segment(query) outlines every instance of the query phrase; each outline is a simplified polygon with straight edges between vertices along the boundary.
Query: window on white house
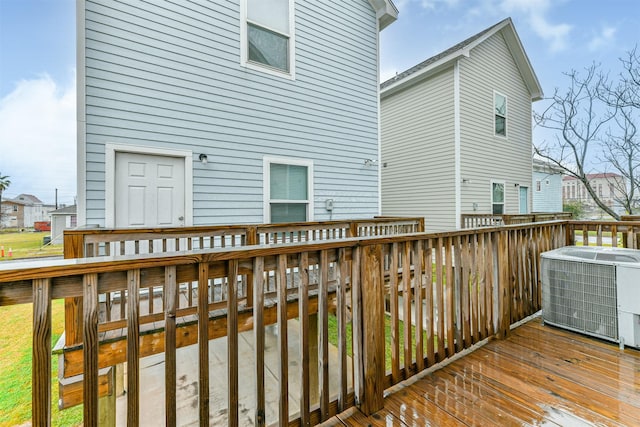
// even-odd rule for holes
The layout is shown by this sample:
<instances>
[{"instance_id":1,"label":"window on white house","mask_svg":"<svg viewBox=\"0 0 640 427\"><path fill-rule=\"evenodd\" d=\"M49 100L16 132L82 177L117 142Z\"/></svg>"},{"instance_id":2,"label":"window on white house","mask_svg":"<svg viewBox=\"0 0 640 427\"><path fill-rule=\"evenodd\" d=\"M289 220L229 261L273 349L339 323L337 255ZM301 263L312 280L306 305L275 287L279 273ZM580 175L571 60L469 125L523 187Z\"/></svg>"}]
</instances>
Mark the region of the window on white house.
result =
<instances>
[{"instance_id":1,"label":"window on white house","mask_svg":"<svg viewBox=\"0 0 640 427\"><path fill-rule=\"evenodd\" d=\"M507 97L498 93L494 93L495 127L495 135L506 136L507 116Z\"/></svg>"},{"instance_id":2,"label":"window on white house","mask_svg":"<svg viewBox=\"0 0 640 427\"><path fill-rule=\"evenodd\" d=\"M246 50L246 58L247 62L264 66L280 71L289 73L291 66L290 44L291 39L290 10L290 0L246 0L246 46L242 47Z\"/></svg>"},{"instance_id":3,"label":"window on white house","mask_svg":"<svg viewBox=\"0 0 640 427\"><path fill-rule=\"evenodd\" d=\"M269 210L269 222L273 223L294 222L308 221L310 216L311 185L311 170L310 165L302 164L291 164L275 162L270 162L269 167L268 208Z\"/></svg>"},{"instance_id":4,"label":"window on white house","mask_svg":"<svg viewBox=\"0 0 640 427\"><path fill-rule=\"evenodd\" d=\"M536 180L536 191L539 192L541 191L541 182L540 180Z\"/></svg>"},{"instance_id":5,"label":"window on white house","mask_svg":"<svg viewBox=\"0 0 640 427\"><path fill-rule=\"evenodd\" d=\"M493 182L492 185L492 214L504 214L504 207L505 193L504 195L505 187L505 183L497 183Z\"/></svg>"}]
</instances>

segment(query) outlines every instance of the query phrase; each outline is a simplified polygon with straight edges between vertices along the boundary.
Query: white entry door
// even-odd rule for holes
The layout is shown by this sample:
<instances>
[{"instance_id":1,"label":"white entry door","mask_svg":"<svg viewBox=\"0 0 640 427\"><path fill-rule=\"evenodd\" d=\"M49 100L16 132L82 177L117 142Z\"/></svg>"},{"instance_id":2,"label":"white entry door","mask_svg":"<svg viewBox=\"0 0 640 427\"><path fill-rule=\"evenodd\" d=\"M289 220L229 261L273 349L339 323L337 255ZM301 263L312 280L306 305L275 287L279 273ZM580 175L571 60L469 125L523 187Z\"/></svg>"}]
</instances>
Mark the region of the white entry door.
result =
<instances>
[{"instance_id":1,"label":"white entry door","mask_svg":"<svg viewBox=\"0 0 640 427\"><path fill-rule=\"evenodd\" d=\"M161 227L180 226L184 225L185 215L185 158L121 152L115 152L115 227Z\"/></svg>"},{"instance_id":2,"label":"white entry door","mask_svg":"<svg viewBox=\"0 0 640 427\"><path fill-rule=\"evenodd\" d=\"M529 213L528 198L528 187L526 187L520 186L519 195L520 214L527 214Z\"/></svg>"}]
</instances>

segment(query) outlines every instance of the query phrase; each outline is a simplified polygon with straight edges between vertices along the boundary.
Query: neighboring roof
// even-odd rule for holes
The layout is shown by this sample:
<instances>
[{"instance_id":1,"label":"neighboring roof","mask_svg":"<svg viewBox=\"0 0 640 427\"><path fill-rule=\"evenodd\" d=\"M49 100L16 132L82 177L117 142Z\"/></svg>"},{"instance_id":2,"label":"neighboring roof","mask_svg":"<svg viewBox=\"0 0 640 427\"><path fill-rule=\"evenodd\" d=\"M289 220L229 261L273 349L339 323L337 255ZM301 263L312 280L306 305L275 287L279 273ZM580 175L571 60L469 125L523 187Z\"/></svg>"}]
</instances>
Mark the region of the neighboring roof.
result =
<instances>
[{"instance_id":1,"label":"neighboring roof","mask_svg":"<svg viewBox=\"0 0 640 427\"><path fill-rule=\"evenodd\" d=\"M50 215L65 215L76 214L77 212L77 208L76 204L75 205L65 207L49 212Z\"/></svg>"},{"instance_id":2,"label":"neighboring roof","mask_svg":"<svg viewBox=\"0 0 640 427\"><path fill-rule=\"evenodd\" d=\"M541 86L528 58L513 24L511 18L506 18L498 23L478 33L442 52L399 74L381 84L381 95L389 94L418 82L445 67L449 66L456 60L463 56L468 57L472 49L495 34L501 32L529 91L533 101L542 99L543 93Z\"/></svg>"},{"instance_id":3,"label":"neighboring roof","mask_svg":"<svg viewBox=\"0 0 640 427\"><path fill-rule=\"evenodd\" d=\"M369 2L376 12L378 18L379 24L379 30L382 30L392 23L396 21L398 16L398 10L394 4L392 0L369 0Z\"/></svg>"},{"instance_id":4,"label":"neighboring roof","mask_svg":"<svg viewBox=\"0 0 640 427\"><path fill-rule=\"evenodd\" d=\"M40 199L33 195L29 194L21 194L16 197L12 200L19 202L23 202L25 204L41 204L43 203Z\"/></svg>"},{"instance_id":5,"label":"neighboring roof","mask_svg":"<svg viewBox=\"0 0 640 427\"><path fill-rule=\"evenodd\" d=\"M563 170L559 167L548 162L535 158L534 157L532 161L533 167L534 172L541 172L549 174L562 174Z\"/></svg>"},{"instance_id":6,"label":"neighboring roof","mask_svg":"<svg viewBox=\"0 0 640 427\"><path fill-rule=\"evenodd\" d=\"M588 180L600 178L624 178L620 175L615 173L595 173L593 174L586 174L586 176ZM577 180L578 179L572 176L563 176L563 181Z\"/></svg>"}]
</instances>

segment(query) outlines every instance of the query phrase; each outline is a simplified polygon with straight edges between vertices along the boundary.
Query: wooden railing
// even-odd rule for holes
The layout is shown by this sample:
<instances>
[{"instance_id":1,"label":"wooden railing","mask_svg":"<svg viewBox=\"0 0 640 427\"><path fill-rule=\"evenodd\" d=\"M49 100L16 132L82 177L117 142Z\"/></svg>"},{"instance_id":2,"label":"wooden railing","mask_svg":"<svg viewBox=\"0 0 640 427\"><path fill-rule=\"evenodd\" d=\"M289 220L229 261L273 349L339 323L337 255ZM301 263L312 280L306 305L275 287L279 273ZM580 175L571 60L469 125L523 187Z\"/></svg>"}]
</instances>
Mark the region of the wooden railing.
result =
<instances>
[{"instance_id":1,"label":"wooden railing","mask_svg":"<svg viewBox=\"0 0 640 427\"><path fill-rule=\"evenodd\" d=\"M550 221L555 220L570 220L573 214L569 212L560 212L556 213L543 213L521 214L461 214L461 225L463 229L482 227L493 227L498 226Z\"/></svg>"},{"instance_id":2,"label":"wooden railing","mask_svg":"<svg viewBox=\"0 0 640 427\"><path fill-rule=\"evenodd\" d=\"M607 246L640 249L640 221L569 221L567 229L567 244L571 245L598 246Z\"/></svg>"},{"instance_id":3,"label":"wooden railing","mask_svg":"<svg viewBox=\"0 0 640 427\"><path fill-rule=\"evenodd\" d=\"M237 225L225 226L203 226L149 229L86 229L64 230L64 258L76 258L118 255L132 255L158 253L168 253L206 249L239 247L279 243L317 241L363 236L391 235L424 231L424 218L390 217L337 221ZM65 347L72 347L82 343L82 301L78 297L65 299ZM106 316L108 321L114 317L124 319L124 304L120 304L120 313L113 313L110 309L112 299L123 300L123 292L110 292L105 294L107 305ZM253 300L252 287L246 285L253 279L250 274L243 277L239 285L242 291L241 298L250 307ZM193 306L193 284L186 284L189 305ZM153 299L150 299L151 319L157 318L162 312L154 313ZM62 398L63 406L66 406L65 398ZM153 293L155 289L151 288L147 291ZM216 289L221 288L219 282Z\"/></svg>"},{"instance_id":4,"label":"wooden railing","mask_svg":"<svg viewBox=\"0 0 640 427\"><path fill-rule=\"evenodd\" d=\"M77 258L101 256L175 252L187 250L219 248L280 243L325 240L368 236L391 235L424 231L424 218L387 217L341 221L306 222L292 223L232 225L228 226L202 226L167 228L114 229L95 228L64 230L64 248L65 258Z\"/></svg>"},{"instance_id":5,"label":"wooden railing","mask_svg":"<svg viewBox=\"0 0 640 427\"><path fill-rule=\"evenodd\" d=\"M127 361L127 420L134 426L142 416L160 416L140 413L141 382L140 358L156 353L165 353L165 424L176 425L176 386L177 348L198 344L198 415L201 425L208 425L211 406L225 403L209 399L217 384L210 384L209 340L226 336L227 396L224 411L228 425L239 425L239 400L254 424L313 425L356 403L367 415L382 408L384 389L491 336L507 337L510 325L540 309L539 253L565 245L569 231L566 220L506 227L465 230L450 233L402 235L288 243L256 247L233 247L193 250L179 253L105 257L0 265L0 306L33 302L33 425L48 425L51 399L51 300L63 298L81 298L83 322L80 344L64 354L65 375L83 375L84 425L97 425L98 398L101 394L100 370ZM265 325L278 324L277 393L265 394ZM239 359L237 338L242 331L253 331L253 357ZM108 293L120 293L118 316L106 317ZM238 393L241 371L256 379L251 393ZM242 280L252 276L250 287L253 291L251 307L246 303L247 289ZM331 344L337 347L338 360L330 363L328 352ZM160 301L154 310L144 309L143 299ZM289 344L293 329L300 343L293 352ZM329 312L335 312L337 327L329 329ZM290 409L288 395L295 395L298 410ZM288 389L292 375L298 379L298 390ZM329 377L337 376L337 388L330 389Z\"/></svg>"}]
</instances>

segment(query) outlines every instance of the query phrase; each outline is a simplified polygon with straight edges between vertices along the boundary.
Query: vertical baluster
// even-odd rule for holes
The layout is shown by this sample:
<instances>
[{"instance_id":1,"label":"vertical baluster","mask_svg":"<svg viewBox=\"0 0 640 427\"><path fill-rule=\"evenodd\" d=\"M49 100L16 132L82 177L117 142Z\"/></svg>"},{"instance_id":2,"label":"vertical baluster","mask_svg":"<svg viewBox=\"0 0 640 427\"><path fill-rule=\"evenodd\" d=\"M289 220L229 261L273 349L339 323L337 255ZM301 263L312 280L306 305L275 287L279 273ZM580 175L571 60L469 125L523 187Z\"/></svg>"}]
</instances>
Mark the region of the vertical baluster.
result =
<instances>
[{"instance_id":1,"label":"vertical baluster","mask_svg":"<svg viewBox=\"0 0 640 427\"><path fill-rule=\"evenodd\" d=\"M299 255L299 271L300 281L298 291L299 317L300 327L300 352L301 356L300 379L301 388L300 403L300 422L301 426L306 427L310 425L310 416L309 412L310 402L310 384L309 361L309 324L308 301L309 276L308 273L308 254L304 252Z\"/></svg>"},{"instance_id":2,"label":"vertical baluster","mask_svg":"<svg viewBox=\"0 0 640 427\"><path fill-rule=\"evenodd\" d=\"M479 334L479 340L482 340L487 337L486 324L486 315L487 311L486 300L486 288L487 284L486 279L485 250L486 252L485 241L485 232L478 235L477 282L478 290L477 294L478 302L478 313L479 317L477 326Z\"/></svg>"},{"instance_id":3,"label":"vertical baluster","mask_svg":"<svg viewBox=\"0 0 640 427\"><path fill-rule=\"evenodd\" d=\"M391 337L391 353L392 375L392 382L395 384L401 381L400 372L400 344L399 321L398 286L398 243L395 242L391 244L390 251L389 283L390 289Z\"/></svg>"},{"instance_id":4,"label":"vertical baluster","mask_svg":"<svg viewBox=\"0 0 640 427\"><path fill-rule=\"evenodd\" d=\"M329 419L329 381L328 348L328 272L329 266L327 250L322 250L320 253L319 296L318 311L319 333L319 342L318 349L320 353L318 361L320 370L319 374L321 422Z\"/></svg>"},{"instance_id":5,"label":"vertical baluster","mask_svg":"<svg viewBox=\"0 0 640 427\"><path fill-rule=\"evenodd\" d=\"M438 237L437 241L435 258L436 266L436 294L434 308L435 306L435 315L437 318L437 360L441 361L446 358L444 345L445 341L444 330L444 281L443 272L444 268L443 257L443 237Z\"/></svg>"},{"instance_id":6,"label":"vertical baluster","mask_svg":"<svg viewBox=\"0 0 640 427\"><path fill-rule=\"evenodd\" d=\"M288 397L288 335L287 322L288 318L287 313L287 256L281 253L278 257L276 283L277 281L277 289L278 309L277 313L278 335L279 374L278 378L279 384L279 424L284 426L288 424L289 420Z\"/></svg>"},{"instance_id":7,"label":"vertical baluster","mask_svg":"<svg viewBox=\"0 0 640 427\"><path fill-rule=\"evenodd\" d=\"M425 290L425 314L426 334L427 346L426 344L427 356L427 366L431 366L435 363L434 348L434 329L433 306L433 297L434 293L433 280L433 256L431 247L432 245L432 240L425 241L424 254Z\"/></svg>"},{"instance_id":8,"label":"vertical baluster","mask_svg":"<svg viewBox=\"0 0 640 427\"><path fill-rule=\"evenodd\" d=\"M198 324L199 383L199 423L201 427L209 426L209 339L208 335L209 317L209 303L208 298L209 276L209 267L208 263L203 262L198 264L198 295L197 302Z\"/></svg>"},{"instance_id":9,"label":"vertical baluster","mask_svg":"<svg viewBox=\"0 0 640 427\"><path fill-rule=\"evenodd\" d=\"M460 282L460 294L459 298L461 302L462 306L461 310L462 314L462 343L464 348L471 347L471 300L469 292L470 282L469 278L470 274L471 265L470 238L468 235L461 238L461 248L462 276Z\"/></svg>"},{"instance_id":10,"label":"vertical baluster","mask_svg":"<svg viewBox=\"0 0 640 427\"><path fill-rule=\"evenodd\" d=\"M51 283L50 279L36 279L32 281L33 295L33 326L32 349L32 421L34 426L49 426L51 422Z\"/></svg>"},{"instance_id":11,"label":"vertical baluster","mask_svg":"<svg viewBox=\"0 0 640 427\"><path fill-rule=\"evenodd\" d=\"M460 351L464 345L468 345L470 333L469 332L469 302L467 289L469 276L467 242L469 236L456 236L454 240L455 244L453 251L454 260L455 310L455 320L456 326L455 331L456 351Z\"/></svg>"},{"instance_id":12,"label":"vertical baluster","mask_svg":"<svg viewBox=\"0 0 640 427\"><path fill-rule=\"evenodd\" d=\"M455 311L454 303L455 303L453 270L452 251L452 237L447 237L445 240L445 253L446 287L446 301L447 303L445 311L447 313L446 317L447 327L447 346L448 356L455 354L455 343L453 319Z\"/></svg>"},{"instance_id":13,"label":"vertical baluster","mask_svg":"<svg viewBox=\"0 0 640 427\"><path fill-rule=\"evenodd\" d=\"M235 427L239 424L238 411L239 390L238 375L239 371L238 366L238 305L237 301L238 283L238 260L230 260L228 263L228 275L227 320L228 358L228 384L229 388L228 401L228 426Z\"/></svg>"},{"instance_id":14,"label":"vertical baluster","mask_svg":"<svg viewBox=\"0 0 640 427\"><path fill-rule=\"evenodd\" d=\"M340 361L338 368L339 383L338 408L338 413L345 410L348 387L347 380L348 369L347 368L346 319L347 304L346 303L346 279L348 275L348 264L346 258L346 249L340 248L338 252L338 264L336 268L337 275L336 280L337 287L336 291L337 295L337 316L338 338L338 352Z\"/></svg>"},{"instance_id":15,"label":"vertical baluster","mask_svg":"<svg viewBox=\"0 0 640 427\"><path fill-rule=\"evenodd\" d=\"M409 378L411 375L412 361L412 320L411 316L412 310L411 268L411 246L409 242L403 242L402 265L402 279L403 289L402 293L403 303L403 315L402 319L404 326L403 330L404 360L404 368L405 378Z\"/></svg>"},{"instance_id":16,"label":"vertical baluster","mask_svg":"<svg viewBox=\"0 0 640 427\"><path fill-rule=\"evenodd\" d=\"M139 298L140 276L140 269L127 271L127 280L128 284L127 289L128 296L127 309L127 410L127 426L139 426Z\"/></svg>"},{"instance_id":17,"label":"vertical baluster","mask_svg":"<svg viewBox=\"0 0 640 427\"><path fill-rule=\"evenodd\" d=\"M264 318L263 308L264 308L264 257L256 257L254 260L254 287L253 302L254 324L255 357L256 365L255 377L256 381L256 403L255 426L264 426L266 421L265 418L264 359L265 341Z\"/></svg>"},{"instance_id":18,"label":"vertical baluster","mask_svg":"<svg viewBox=\"0 0 640 427\"><path fill-rule=\"evenodd\" d=\"M98 319L98 278L97 274L88 274L83 276L83 354L84 372L83 399L84 425L97 427L99 418L98 409Z\"/></svg>"},{"instance_id":19,"label":"vertical baluster","mask_svg":"<svg viewBox=\"0 0 640 427\"><path fill-rule=\"evenodd\" d=\"M424 368L424 356L423 352L424 347L423 332L423 287L422 283L423 269L423 243L420 239L414 243L414 300L415 320L416 328L415 332L416 350L416 356L417 370L421 372Z\"/></svg>"},{"instance_id":20,"label":"vertical baluster","mask_svg":"<svg viewBox=\"0 0 640 427\"><path fill-rule=\"evenodd\" d=\"M176 312L178 304L178 291L176 271L176 266L167 266L165 269L165 287L164 292L165 304L165 381L165 418L166 426L171 427L176 427L176 372L177 368L176 359Z\"/></svg>"}]
</instances>

